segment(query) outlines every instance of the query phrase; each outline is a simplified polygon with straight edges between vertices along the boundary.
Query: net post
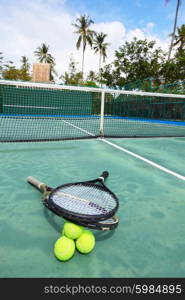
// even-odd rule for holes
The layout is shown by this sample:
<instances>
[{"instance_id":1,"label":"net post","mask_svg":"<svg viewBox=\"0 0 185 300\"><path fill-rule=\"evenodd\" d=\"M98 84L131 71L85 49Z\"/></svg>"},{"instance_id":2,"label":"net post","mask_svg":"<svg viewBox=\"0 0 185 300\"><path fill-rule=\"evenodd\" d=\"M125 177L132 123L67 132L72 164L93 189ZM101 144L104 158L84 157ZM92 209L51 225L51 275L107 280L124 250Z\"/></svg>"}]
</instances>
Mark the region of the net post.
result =
<instances>
[{"instance_id":1,"label":"net post","mask_svg":"<svg viewBox=\"0 0 185 300\"><path fill-rule=\"evenodd\" d=\"M105 96L105 90L102 89L101 96L101 108L100 123L100 136L103 136L104 134L104 112Z\"/></svg>"}]
</instances>

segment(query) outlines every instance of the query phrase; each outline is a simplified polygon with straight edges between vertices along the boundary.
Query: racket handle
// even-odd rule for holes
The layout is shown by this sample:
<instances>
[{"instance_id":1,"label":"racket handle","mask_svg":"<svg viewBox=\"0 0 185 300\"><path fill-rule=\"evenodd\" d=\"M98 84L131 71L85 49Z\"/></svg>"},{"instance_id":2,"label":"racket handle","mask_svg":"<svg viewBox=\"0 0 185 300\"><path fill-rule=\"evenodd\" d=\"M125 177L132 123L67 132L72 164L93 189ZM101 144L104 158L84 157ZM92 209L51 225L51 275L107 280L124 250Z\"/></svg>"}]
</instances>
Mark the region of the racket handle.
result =
<instances>
[{"instance_id":1,"label":"racket handle","mask_svg":"<svg viewBox=\"0 0 185 300\"><path fill-rule=\"evenodd\" d=\"M35 178L31 176L30 176L28 177L27 178L27 182L31 184L40 190L45 184L39 181Z\"/></svg>"},{"instance_id":2,"label":"racket handle","mask_svg":"<svg viewBox=\"0 0 185 300\"><path fill-rule=\"evenodd\" d=\"M104 171L100 176L99 179L104 182L105 179L109 176L109 172L108 171Z\"/></svg>"}]
</instances>

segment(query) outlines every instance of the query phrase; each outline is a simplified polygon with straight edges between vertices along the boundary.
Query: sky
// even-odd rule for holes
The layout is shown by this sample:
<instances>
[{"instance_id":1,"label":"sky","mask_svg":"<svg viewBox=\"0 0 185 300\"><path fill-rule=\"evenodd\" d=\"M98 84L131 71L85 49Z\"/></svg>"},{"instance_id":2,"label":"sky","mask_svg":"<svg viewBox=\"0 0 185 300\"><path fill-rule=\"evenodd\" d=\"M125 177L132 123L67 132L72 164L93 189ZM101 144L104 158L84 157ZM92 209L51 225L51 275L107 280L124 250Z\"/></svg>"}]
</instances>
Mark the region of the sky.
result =
<instances>
[{"instance_id":1,"label":"sky","mask_svg":"<svg viewBox=\"0 0 185 300\"><path fill-rule=\"evenodd\" d=\"M114 58L115 51L127 41L131 41L135 37L142 39L155 40L157 45L168 51L170 40L169 34L172 33L175 14L176 0L28 0L0 0L0 52L3 52L4 61L13 61L19 68L21 56L27 56L31 64L36 63L37 59L34 55L34 51L43 43L49 44L49 51L55 59L56 63L56 71L60 77L68 68L71 56L76 61L78 69L81 70L82 49L77 51L76 44L78 36L74 33L75 29L73 25L78 17L85 14L89 16L94 22L91 28L97 32L102 32L107 34L106 42L110 44L107 51L107 55L106 64L112 62ZM85 73L87 74L89 70L98 71L98 55L94 54L93 50L88 47L85 54ZM185 23L185 0L181 0L177 25L179 26Z\"/></svg>"}]
</instances>

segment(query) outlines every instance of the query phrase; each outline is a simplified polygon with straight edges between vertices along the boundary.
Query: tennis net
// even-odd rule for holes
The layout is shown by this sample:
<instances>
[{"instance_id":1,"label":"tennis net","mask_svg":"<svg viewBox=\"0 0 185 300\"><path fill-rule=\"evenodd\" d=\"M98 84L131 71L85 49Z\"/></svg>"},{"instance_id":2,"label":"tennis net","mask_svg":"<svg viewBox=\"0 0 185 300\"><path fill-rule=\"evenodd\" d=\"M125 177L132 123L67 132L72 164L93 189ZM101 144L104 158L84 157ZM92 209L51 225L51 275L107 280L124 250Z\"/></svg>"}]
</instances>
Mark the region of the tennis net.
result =
<instances>
[{"instance_id":1,"label":"tennis net","mask_svg":"<svg viewBox=\"0 0 185 300\"><path fill-rule=\"evenodd\" d=\"M1 80L0 83L0 142L44 141L72 139L107 137L168 137L185 136L185 95L165 94L127 91L85 87L66 86L54 84L41 84L29 82L21 82Z\"/></svg>"}]
</instances>

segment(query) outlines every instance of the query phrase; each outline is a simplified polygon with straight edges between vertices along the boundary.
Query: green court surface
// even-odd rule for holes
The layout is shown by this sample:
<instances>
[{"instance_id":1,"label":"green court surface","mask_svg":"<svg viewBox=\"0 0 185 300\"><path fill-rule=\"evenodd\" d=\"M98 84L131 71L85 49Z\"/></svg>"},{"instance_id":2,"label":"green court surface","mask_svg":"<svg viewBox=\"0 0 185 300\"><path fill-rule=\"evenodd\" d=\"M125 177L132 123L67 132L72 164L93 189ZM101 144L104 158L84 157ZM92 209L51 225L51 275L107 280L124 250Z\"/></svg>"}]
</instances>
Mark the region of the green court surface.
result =
<instances>
[{"instance_id":1,"label":"green court surface","mask_svg":"<svg viewBox=\"0 0 185 300\"><path fill-rule=\"evenodd\" d=\"M79 141L28 143L12 143L0 145L0 193L1 197L0 206L0 277L48 277L57 278L114 277L185 277L185 181L163 171L141 160L102 142L101 140L83 140ZM60 236L64 220L52 213L42 206L40 192L27 183L26 179L29 175L34 176L51 186L57 186L64 183L87 180L98 177L103 170L108 170L110 174L106 182L108 187L117 194L120 201L120 207L117 213L121 222L116 230L108 232L93 231L96 237L96 247L89 255L83 255L77 252L72 259L64 263L57 260L53 254L53 247L55 242ZM168 169L185 176L184 165L185 160L184 156L185 138L169 138L143 139L109 139L115 144L144 157Z\"/></svg>"}]
</instances>

